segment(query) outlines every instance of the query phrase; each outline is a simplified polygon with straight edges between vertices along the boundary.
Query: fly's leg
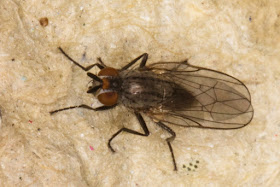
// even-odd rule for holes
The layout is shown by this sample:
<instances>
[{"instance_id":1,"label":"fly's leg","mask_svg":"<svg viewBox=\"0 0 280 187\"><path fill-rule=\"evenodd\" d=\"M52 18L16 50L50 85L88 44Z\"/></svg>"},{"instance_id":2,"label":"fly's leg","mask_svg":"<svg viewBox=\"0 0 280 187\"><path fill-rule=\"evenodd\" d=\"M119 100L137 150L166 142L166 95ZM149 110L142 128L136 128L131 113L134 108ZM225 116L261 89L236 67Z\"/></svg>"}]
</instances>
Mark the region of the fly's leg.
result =
<instances>
[{"instance_id":1,"label":"fly's leg","mask_svg":"<svg viewBox=\"0 0 280 187\"><path fill-rule=\"evenodd\" d=\"M176 135L176 133L170 128L161 122L156 122L157 126L158 124L159 126L170 134L172 135L170 137L166 139L166 141L168 145L171 155L174 167L174 171L177 171L177 167L176 163L175 158L171 144L171 142L175 139Z\"/></svg>"},{"instance_id":2,"label":"fly's leg","mask_svg":"<svg viewBox=\"0 0 280 187\"><path fill-rule=\"evenodd\" d=\"M85 71L89 71L91 69L95 66L96 66L100 69L103 69L105 66L106 68L106 66L101 59L102 58L98 58L99 63L97 63L90 65L86 67L84 67L74 60L67 54L66 54L62 48L60 47L58 47L58 48L65 57L66 57L76 65Z\"/></svg>"},{"instance_id":3,"label":"fly's leg","mask_svg":"<svg viewBox=\"0 0 280 187\"><path fill-rule=\"evenodd\" d=\"M111 138L109 139L108 144L109 149L113 152L114 152L116 151L112 148L111 143L111 141L118 135L122 132L125 132L141 136L148 136L150 133L143 118L140 113L135 112L135 114L141 126L144 131L144 133L142 133L126 128L122 128L114 134L113 134Z\"/></svg>"},{"instance_id":4,"label":"fly's leg","mask_svg":"<svg viewBox=\"0 0 280 187\"><path fill-rule=\"evenodd\" d=\"M120 69L120 71L126 70L127 69L137 62L138 60L142 58L142 60L139 66L141 68L145 67L148 57L148 55L149 54L145 53L136 58L132 61Z\"/></svg>"},{"instance_id":5,"label":"fly's leg","mask_svg":"<svg viewBox=\"0 0 280 187\"><path fill-rule=\"evenodd\" d=\"M90 110L97 111L108 110L114 108L116 105L117 107L117 104L110 106L102 106L97 108L93 108L87 105L83 104L82 105L72 106L56 110L50 112L51 116L52 115L55 113L62 111L73 109L78 108L82 108Z\"/></svg>"},{"instance_id":6,"label":"fly's leg","mask_svg":"<svg viewBox=\"0 0 280 187\"><path fill-rule=\"evenodd\" d=\"M103 61L102 61L101 57L98 57L97 59L99 62L103 67L107 67ZM101 67L100 69L102 69Z\"/></svg>"}]
</instances>

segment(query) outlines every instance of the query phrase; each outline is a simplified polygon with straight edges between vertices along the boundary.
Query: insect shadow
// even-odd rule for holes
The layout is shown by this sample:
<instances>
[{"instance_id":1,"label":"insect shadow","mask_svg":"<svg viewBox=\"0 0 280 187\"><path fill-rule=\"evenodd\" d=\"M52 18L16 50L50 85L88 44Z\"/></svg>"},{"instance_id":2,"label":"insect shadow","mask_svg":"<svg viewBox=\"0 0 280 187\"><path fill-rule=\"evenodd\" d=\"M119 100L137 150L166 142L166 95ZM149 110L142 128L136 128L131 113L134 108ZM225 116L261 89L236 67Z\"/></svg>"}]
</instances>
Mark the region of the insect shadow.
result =
<instances>
[{"instance_id":1,"label":"insect shadow","mask_svg":"<svg viewBox=\"0 0 280 187\"><path fill-rule=\"evenodd\" d=\"M71 61L83 70L88 71L95 66L100 69L99 73L95 75L89 72L87 74L92 80L92 87L91 85L86 93L94 94L103 106L96 108L83 104L76 106L72 106L56 110L50 112L51 115L61 111L77 108L82 108L95 111L100 111L112 109L119 104L122 104L133 112L138 120L143 132L138 132L128 128L122 128L112 135L108 142L109 149L113 152L115 151L111 144L113 139L122 132L125 132L141 136L148 136L150 133L146 124L142 116L144 114L152 119L154 123L170 134L166 141L170 151L174 169L177 170L177 165L171 143L176 138L176 133L166 124L187 127L222 130L239 129L249 124L253 117L254 112L251 103L251 97L248 88L239 80L231 76L221 72L201 67L190 65L187 61L179 62L159 62L147 65L148 54L144 53L120 69L109 67L99 58L97 63L84 67L74 60L59 47L58 49ZM135 64L141 59L139 66Z\"/></svg>"}]
</instances>

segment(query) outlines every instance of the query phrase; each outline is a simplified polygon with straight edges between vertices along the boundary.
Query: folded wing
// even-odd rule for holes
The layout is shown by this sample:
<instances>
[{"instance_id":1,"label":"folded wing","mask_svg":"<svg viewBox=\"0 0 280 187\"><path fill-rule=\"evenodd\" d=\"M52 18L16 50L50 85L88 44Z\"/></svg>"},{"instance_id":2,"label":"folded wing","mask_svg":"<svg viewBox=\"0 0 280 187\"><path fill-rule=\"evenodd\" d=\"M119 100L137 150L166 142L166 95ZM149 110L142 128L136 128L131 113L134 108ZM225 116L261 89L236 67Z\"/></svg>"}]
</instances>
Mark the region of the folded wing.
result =
<instances>
[{"instance_id":1,"label":"folded wing","mask_svg":"<svg viewBox=\"0 0 280 187\"><path fill-rule=\"evenodd\" d=\"M173 82L188 93L193 96L193 103L183 99L179 107L164 104L157 108L152 109L145 114L149 115L154 120L176 125L188 127L206 128L215 129L235 129L243 127L252 121L253 114L253 108L251 104L251 96L246 86L239 80L227 74L213 70L190 65L186 62L179 63L177 62L159 62L148 66L149 69L161 75L163 78ZM190 98L186 94L186 98Z\"/></svg>"}]
</instances>

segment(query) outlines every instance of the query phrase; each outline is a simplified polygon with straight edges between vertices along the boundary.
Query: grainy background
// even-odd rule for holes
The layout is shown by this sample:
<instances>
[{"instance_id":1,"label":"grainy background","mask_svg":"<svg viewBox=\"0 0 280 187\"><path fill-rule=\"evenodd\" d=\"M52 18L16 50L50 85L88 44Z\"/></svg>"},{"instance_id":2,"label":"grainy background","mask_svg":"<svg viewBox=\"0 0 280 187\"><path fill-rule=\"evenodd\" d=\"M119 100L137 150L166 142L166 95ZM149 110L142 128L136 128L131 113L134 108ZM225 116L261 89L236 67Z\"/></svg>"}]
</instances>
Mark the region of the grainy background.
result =
<instances>
[{"instance_id":1,"label":"grainy background","mask_svg":"<svg viewBox=\"0 0 280 187\"><path fill-rule=\"evenodd\" d=\"M166 186L280 186L280 96L279 86L280 80L280 0L234 0L230 1L204 0L180 0L176 1L160 0L116 1L74 0L51 1L47 0L0 0L0 108L2 115L0 126L0 186ZM196 129L172 128L178 133L173 145L178 164L178 172L174 172L167 145L164 140L168 136L146 118L148 126L152 134L146 138L123 133L112 143L117 153L113 154L107 149L107 141L118 129L125 126L139 131L139 126L134 116L121 106L111 111L97 112L86 111L81 109L63 112L50 116L48 112L66 106L84 103L93 104L97 101L85 92L90 80L82 70L72 65L58 50L58 46L63 47L68 54L85 66L96 62L96 58L100 57L109 65L117 68L121 67L134 58L145 52L149 53L149 62L166 61L180 61L188 58L191 64L202 66L225 72L238 78L246 84L251 92L255 115L253 121L247 127L233 131L215 131ZM39 20L47 16L49 21L47 26L41 26ZM90 71L96 73L97 69Z\"/></svg>"}]
</instances>

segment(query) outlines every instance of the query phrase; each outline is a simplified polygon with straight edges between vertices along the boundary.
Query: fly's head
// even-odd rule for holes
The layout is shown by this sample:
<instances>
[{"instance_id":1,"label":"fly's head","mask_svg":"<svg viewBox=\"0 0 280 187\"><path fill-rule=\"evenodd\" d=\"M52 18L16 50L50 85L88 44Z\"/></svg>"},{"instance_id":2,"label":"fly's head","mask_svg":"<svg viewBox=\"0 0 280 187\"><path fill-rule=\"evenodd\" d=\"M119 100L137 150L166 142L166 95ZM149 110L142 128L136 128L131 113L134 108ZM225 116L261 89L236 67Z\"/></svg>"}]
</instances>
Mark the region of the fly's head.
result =
<instances>
[{"instance_id":1,"label":"fly's head","mask_svg":"<svg viewBox=\"0 0 280 187\"><path fill-rule=\"evenodd\" d=\"M93 76L88 74L92 78L100 83L100 85L89 88L90 89L86 92L89 93L94 93L98 91L97 96L97 98L99 101L100 102L106 106L111 106L117 104L117 103L119 96L118 94L120 90L121 84L121 80L119 76L118 70L115 69L110 67L106 67L102 69L101 70L98 74L98 76L94 77Z\"/></svg>"}]
</instances>

